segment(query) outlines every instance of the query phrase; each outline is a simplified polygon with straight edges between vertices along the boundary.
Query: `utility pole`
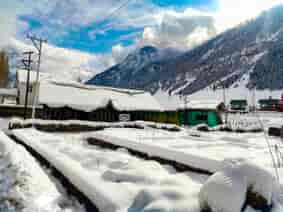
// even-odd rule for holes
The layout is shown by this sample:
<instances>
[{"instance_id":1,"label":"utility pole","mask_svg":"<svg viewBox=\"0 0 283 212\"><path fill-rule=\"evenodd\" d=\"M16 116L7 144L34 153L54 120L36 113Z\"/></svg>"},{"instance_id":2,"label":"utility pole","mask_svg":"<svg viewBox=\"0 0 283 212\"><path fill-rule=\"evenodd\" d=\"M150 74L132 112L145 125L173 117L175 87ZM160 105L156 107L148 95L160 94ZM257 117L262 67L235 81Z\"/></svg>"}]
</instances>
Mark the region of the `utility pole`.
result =
<instances>
[{"instance_id":1,"label":"utility pole","mask_svg":"<svg viewBox=\"0 0 283 212\"><path fill-rule=\"evenodd\" d=\"M222 86L223 90L223 99L225 107L225 124L229 123L228 122L228 113L227 108L226 93L226 89L228 86L226 88L226 83L224 82Z\"/></svg>"},{"instance_id":2,"label":"utility pole","mask_svg":"<svg viewBox=\"0 0 283 212\"><path fill-rule=\"evenodd\" d=\"M256 85L254 85L253 90L252 103L253 101L253 110L255 113L256 109Z\"/></svg>"},{"instance_id":3,"label":"utility pole","mask_svg":"<svg viewBox=\"0 0 283 212\"><path fill-rule=\"evenodd\" d=\"M25 68L27 71L26 89L25 98L24 117L25 120L27 117L27 112L28 98L28 94L30 86L30 74L31 66L32 62L31 57L33 53L32 51L27 51L29 52L24 52L23 54L28 56L28 59L23 59L22 62L24 64Z\"/></svg>"},{"instance_id":4,"label":"utility pole","mask_svg":"<svg viewBox=\"0 0 283 212\"><path fill-rule=\"evenodd\" d=\"M186 96L188 95L184 96L184 109L187 109L187 105L189 101L188 100L188 96Z\"/></svg>"},{"instance_id":5,"label":"utility pole","mask_svg":"<svg viewBox=\"0 0 283 212\"><path fill-rule=\"evenodd\" d=\"M226 90L228 87L225 82L226 81L219 81L215 83L212 87L212 88L214 91L218 89L222 89L223 93L223 102L225 106L225 123L229 122L228 121L228 116L227 105Z\"/></svg>"},{"instance_id":6,"label":"utility pole","mask_svg":"<svg viewBox=\"0 0 283 212\"><path fill-rule=\"evenodd\" d=\"M33 36L28 35L27 38L31 40L34 46L37 50L38 52L38 59L37 64L36 77L35 86L35 90L32 107L32 119L35 119L35 114L36 110L35 108L37 103L39 88L39 76L41 60L42 50L43 43L47 43L47 40Z\"/></svg>"}]
</instances>

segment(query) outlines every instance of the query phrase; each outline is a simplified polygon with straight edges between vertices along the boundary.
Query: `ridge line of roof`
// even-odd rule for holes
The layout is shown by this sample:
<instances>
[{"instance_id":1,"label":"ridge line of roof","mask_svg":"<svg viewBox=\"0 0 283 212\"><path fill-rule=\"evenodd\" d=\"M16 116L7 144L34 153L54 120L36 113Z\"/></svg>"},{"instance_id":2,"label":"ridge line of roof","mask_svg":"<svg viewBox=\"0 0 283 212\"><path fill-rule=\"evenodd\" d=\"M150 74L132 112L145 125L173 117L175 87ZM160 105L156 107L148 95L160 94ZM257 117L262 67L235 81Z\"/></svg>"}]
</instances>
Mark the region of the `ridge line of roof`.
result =
<instances>
[{"instance_id":1,"label":"ridge line of roof","mask_svg":"<svg viewBox=\"0 0 283 212\"><path fill-rule=\"evenodd\" d=\"M59 86L70 87L71 87L88 90L108 90L117 92L124 93L131 95L135 95L149 93L149 92L141 90L128 89L118 88L102 86L95 86L82 84L69 82L62 82L54 80L51 80L51 83Z\"/></svg>"}]
</instances>

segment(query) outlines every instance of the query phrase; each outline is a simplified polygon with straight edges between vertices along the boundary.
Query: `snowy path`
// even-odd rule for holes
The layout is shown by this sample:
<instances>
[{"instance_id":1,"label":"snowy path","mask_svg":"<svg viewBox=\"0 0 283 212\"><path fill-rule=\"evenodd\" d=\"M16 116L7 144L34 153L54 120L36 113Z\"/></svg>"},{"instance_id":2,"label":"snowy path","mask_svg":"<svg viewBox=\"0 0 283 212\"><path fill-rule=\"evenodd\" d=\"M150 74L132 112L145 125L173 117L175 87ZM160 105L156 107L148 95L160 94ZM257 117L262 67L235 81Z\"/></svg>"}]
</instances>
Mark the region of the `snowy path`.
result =
<instances>
[{"instance_id":1,"label":"snowy path","mask_svg":"<svg viewBox=\"0 0 283 212\"><path fill-rule=\"evenodd\" d=\"M169 167L164 167L153 161L144 161L132 156L124 150L112 151L101 149L87 144L87 142L82 140L83 135L72 136L65 134L56 134L44 133L31 129L13 130L14 134L28 145L37 151L54 165L58 169L75 185L83 192L98 206L99 210L104 212L129 211L141 211L145 208L158 208L162 211L167 211L174 210L185 211L189 210L199 212L198 200L197 195L202 184L208 177L189 174L179 174ZM184 190L184 187L189 188Z\"/></svg>"}]
</instances>

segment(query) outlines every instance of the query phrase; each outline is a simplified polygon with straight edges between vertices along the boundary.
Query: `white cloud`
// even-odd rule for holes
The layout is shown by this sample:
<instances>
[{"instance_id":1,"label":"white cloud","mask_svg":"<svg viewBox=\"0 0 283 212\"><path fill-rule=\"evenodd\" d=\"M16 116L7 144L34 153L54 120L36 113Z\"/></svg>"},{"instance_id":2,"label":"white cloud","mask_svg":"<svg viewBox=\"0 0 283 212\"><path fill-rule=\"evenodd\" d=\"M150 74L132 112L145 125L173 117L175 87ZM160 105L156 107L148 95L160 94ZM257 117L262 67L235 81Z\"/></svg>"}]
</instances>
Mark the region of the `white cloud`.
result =
<instances>
[{"instance_id":1,"label":"white cloud","mask_svg":"<svg viewBox=\"0 0 283 212\"><path fill-rule=\"evenodd\" d=\"M283 2L282 0L228 0L218 0L219 2L219 7L217 12L215 15L216 25L218 29L220 32L228 28L234 27L235 26L245 21L255 17L259 15L262 11L267 10Z\"/></svg>"},{"instance_id":2,"label":"white cloud","mask_svg":"<svg viewBox=\"0 0 283 212\"><path fill-rule=\"evenodd\" d=\"M44 44L43 49L42 62L41 71L50 73L59 78L74 80L80 78L84 80L88 79L98 73L99 73L112 65L114 60L111 54L91 54L75 50L61 48L48 44ZM20 53L29 50L36 51L32 45L23 42L15 39L10 39L9 47L11 47ZM37 59L36 54L33 60L36 61Z\"/></svg>"},{"instance_id":3,"label":"white cloud","mask_svg":"<svg viewBox=\"0 0 283 212\"><path fill-rule=\"evenodd\" d=\"M144 29L143 36L141 42L143 44L152 44L160 47L167 48L189 49L192 48L206 40L207 40L216 34L216 29L214 25L214 18L210 15L192 9L188 9L183 12L179 12L171 11L163 12L157 16L157 20L161 20L158 26L154 27L147 27Z\"/></svg>"},{"instance_id":4,"label":"white cloud","mask_svg":"<svg viewBox=\"0 0 283 212\"><path fill-rule=\"evenodd\" d=\"M159 13L155 14L156 26L145 27L143 33L142 38L140 41L140 45L149 44L155 45L161 47L171 47L186 50L190 49L200 44L218 34L241 23L251 19L257 16L262 12L269 9L274 6L283 2L283 0L218 0L218 10L210 13L189 8L181 12L177 12L171 9L165 10L160 10Z\"/></svg>"},{"instance_id":5,"label":"white cloud","mask_svg":"<svg viewBox=\"0 0 283 212\"><path fill-rule=\"evenodd\" d=\"M0 4L0 30L1 32L0 47L4 47L12 36L16 36L19 29L24 29L22 28L26 27L23 23L18 21L17 18L18 14L19 14L23 11L27 11L27 9L22 5L24 4L16 4L16 0L12 0L8 1L1 1Z\"/></svg>"}]
</instances>

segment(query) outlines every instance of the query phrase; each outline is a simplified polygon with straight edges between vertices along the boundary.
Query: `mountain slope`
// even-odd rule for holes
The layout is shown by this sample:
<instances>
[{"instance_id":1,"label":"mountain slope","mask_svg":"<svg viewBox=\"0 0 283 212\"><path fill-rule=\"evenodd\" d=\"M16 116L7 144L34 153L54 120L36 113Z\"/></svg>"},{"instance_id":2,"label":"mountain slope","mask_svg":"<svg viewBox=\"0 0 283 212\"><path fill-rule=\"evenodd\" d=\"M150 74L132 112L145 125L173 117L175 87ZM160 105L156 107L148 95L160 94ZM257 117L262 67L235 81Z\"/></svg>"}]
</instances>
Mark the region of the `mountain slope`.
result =
<instances>
[{"instance_id":1,"label":"mountain slope","mask_svg":"<svg viewBox=\"0 0 283 212\"><path fill-rule=\"evenodd\" d=\"M198 47L177 57L169 58L159 58L155 56L140 65L133 66L128 57L124 61L90 80L90 84L106 85L127 88L144 89L154 93L161 89L169 93L185 95L189 95L215 84L220 84L227 87L234 88L245 82L245 87L250 88L256 87L258 89L283 89L283 6L279 6L263 13L257 18L219 35L213 39Z\"/></svg>"},{"instance_id":2,"label":"mountain slope","mask_svg":"<svg viewBox=\"0 0 283 212\"><path fill-rule=\"evenodd\" d=\"M139 75L141 70L147 65L157 60L161 59L161 58L165 55L156 48L151 46L146 46L142 48L135 51L127 56L124 61L121 62L121 63L114 66L102 73L98 75L94 78L88 81L87 84L102 84L108 86L124 87L128 87L128 83L137 75Z\"/></svg>"}]
</instances>

